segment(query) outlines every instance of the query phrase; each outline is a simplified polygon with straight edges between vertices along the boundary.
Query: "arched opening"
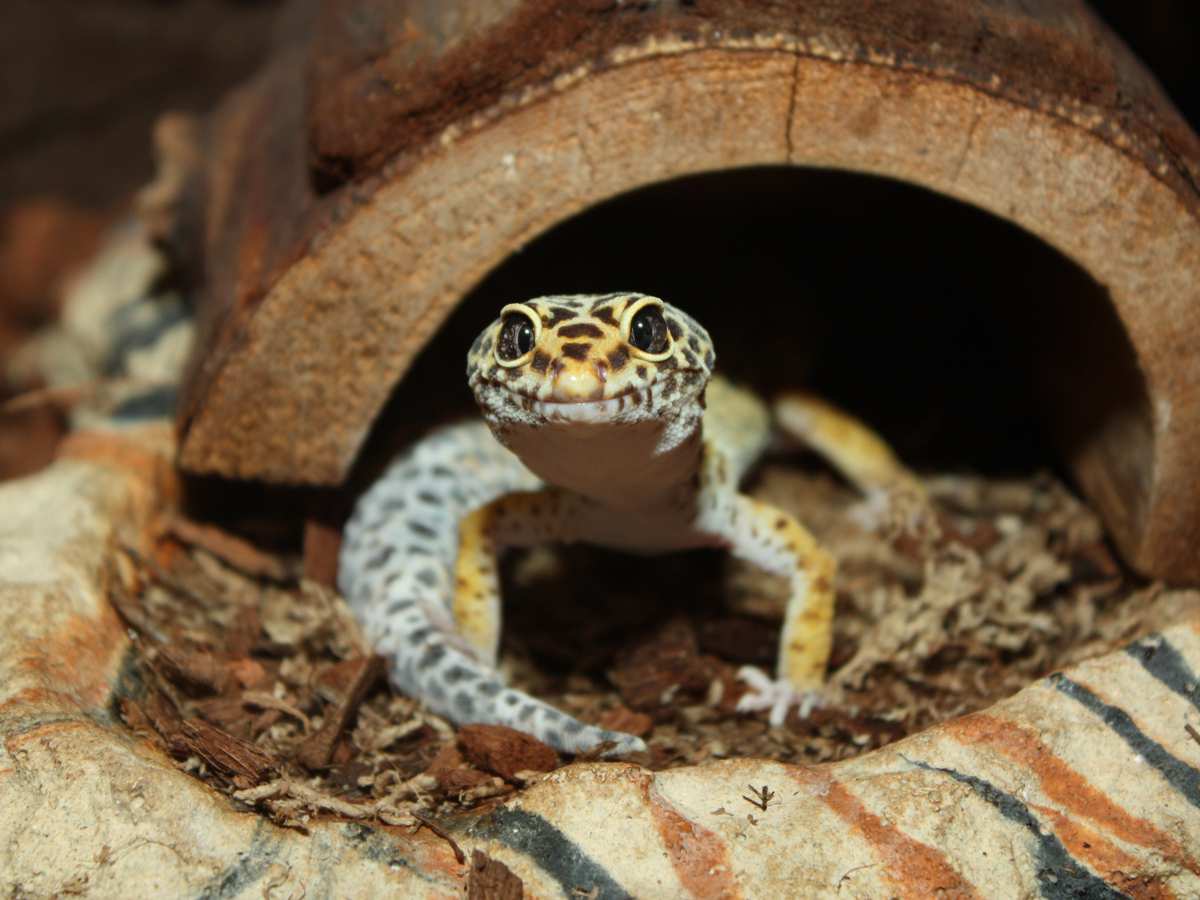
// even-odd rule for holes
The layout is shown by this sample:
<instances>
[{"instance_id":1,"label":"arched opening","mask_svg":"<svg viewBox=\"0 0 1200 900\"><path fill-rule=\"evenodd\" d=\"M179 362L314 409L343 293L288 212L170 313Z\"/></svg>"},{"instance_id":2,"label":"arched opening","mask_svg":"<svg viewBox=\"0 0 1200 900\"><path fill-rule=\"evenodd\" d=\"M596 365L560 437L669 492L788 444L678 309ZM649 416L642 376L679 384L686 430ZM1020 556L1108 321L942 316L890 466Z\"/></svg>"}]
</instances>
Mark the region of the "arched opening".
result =
<instances>
[{"instance_id":1,"label":"arched opening","mask_svg":"<svg viewBox=\"0 0 1200 900\"><path fill-rule=\"evenodd\" d=\"M352 491L371 479L388 457L436 423L473 414L464 374L466 348L504 303L541 294L638 290L659 294L693 312L717 341L719 370L769 395L791 387L811 388L870 422L917 471L961 485L938 500L951 511L939 520L943 535L924 544L886 536L865 552L837 524L852 508L852 492L817 461L792 454L750 486L770 503L788 494L819 537L844 556L832 670L853 673L855 716L837 708L782 751L750 737L737 753L830 759L877 746L945 717L996 702L1054 666L1115 645L1113 615L1135 583L1104 538L1096 516L1060 486L1097 432L1128 427L1150 441L1148 402L1134 354L1103 287L1052 247L988 213L906 183L840 172L774 167L729 171L679 179L621 195L561 223L503 262L463 299L399 385L356 469ZM504 641L516 683L561 704L569 693L612 703L614 673L623 702L636 704L638 678L657 688L655 668L667 659L685 684L680 704L698 704L708 662L773 664L781 597L716 551L645 559L582 547L544 556L515 554L506 567ZM823 739L821 729L871 734L866 744ZM938 593L953 582L961 598Z\"/></svg>"},{"instance_id":2,"label":"arched opening","mask_svg":"<svg viewBox=\"0 0 1200 900\"><path fill-rule=\"evenodd\" d=\"M1138 422L1150 440L1148 402L1134 354L1103 287L1044 242L986 212L909 184L856 174L786 167L762 167L691 176L630 192L583 211L535 239L499 266L463 299L402 381L374 432L381 437L473 409L461 372L467 346L505 302L542 294L629 289L655 293L689 310L708 328L717 344L719 370L765 394L802 385L830 398L874 424L913 465L1015 473L1055 464L1113 421Z\"/></svg>"}]
</instances>

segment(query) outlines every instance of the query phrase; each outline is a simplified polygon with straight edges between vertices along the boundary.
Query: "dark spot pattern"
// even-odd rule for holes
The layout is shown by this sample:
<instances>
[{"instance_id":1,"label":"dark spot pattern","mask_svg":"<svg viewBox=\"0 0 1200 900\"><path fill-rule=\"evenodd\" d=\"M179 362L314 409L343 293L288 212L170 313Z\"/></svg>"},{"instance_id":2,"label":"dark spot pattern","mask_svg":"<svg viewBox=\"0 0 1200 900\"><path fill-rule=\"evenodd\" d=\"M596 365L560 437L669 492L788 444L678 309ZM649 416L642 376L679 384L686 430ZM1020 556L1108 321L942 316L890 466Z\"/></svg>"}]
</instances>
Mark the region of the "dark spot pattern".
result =
<instances>
[{"instance_id":1,"label":"dark spot pattern","mask_svg":"<svg viewBox=\"0 0 1200 900\"><path fill-rule=\"evenodd\" d=\"M619 347L607 355L608 364L614 372L620 370L626 363L629 357L628 353L624 347ZM639 367L639 374L644 373L645 367Z\"/></svg>"},{"instance_id":2,"label":"dark spot pattern","mask_svg":"<svg viewBox=\"0 0 1200 900\"><path fill-rule=\"evenodd\" d=\"M604 333L598 326L587 322L577 322L561 326L557 329L557 334L562 337L571 339L584 337L597 338L603 337Z\"/></svg>"},{"instance_id":3,"label":"dark spot pattern","mask_svg":"<svg viewBox=\"0 0 1200 900\"><path fill-rule=\"evenodd\" d=\"M447 651L445 646L440 643L432 643L426 649L422 655L418 663L418 667L425 669L435 666L444 658Z\"/></svg>"},{"instance_id":4,"label":"dark spot pattern","mask_svg":"<svg viewBox=\"0 0 1200 900\"><path fill-rule=\"evenodd\" d=\"M461 665L455 665L448 668L443 675L443 680L448 684L455 684L459 682L474 680L479 677L477 673Z\"/></svg>"},{"instance_id":5,"label":"dark spot pattern","mask_svg":"<svg viewBox=\"0 0 1200 900\"><path fill-rule=\"evenodd\" d=\"M386 546L366 560L364 564L364 569L370 571L376 570L388 562L394 554L395 550L394 546Z\"/></svg>"},{"instance_id":6,"label":"dark spot pattern","mask_svg":"<svg viewBox=\"0 0 1200 900\"><path fill-rule=\"evenodd\" d=\"M554 306L549 307L551 314L549 317L543 317L543 326L548 329L553 328L565 321L575 318L578 314L577 310L561 306Z\"/></svg>"},{"instance_id":7,"label":"dark spot pattern","mask_svg":"<svg viewBox=\"0 0 1200 900\"><path fill-rule=\"evenodd\" d=\"M611 307L606 306L593 309L591 314L596 319L612 327L618 327L618 323L613 314Z\"/></svg>"},{"instance_id":8,"label":"dark spot pattern","mask_svg":"<svg viewBox=\"0 0 1200 900\"><path fill-rule=\"evenodd\" d=\"M535 353L530 364L533 369L540 373L545 371L549 365L550 359L549 355L542 351L538 350Z\"/></svg>"},{"instance_id":9,"label":"dark spot pattern","mask_svg":"<svg viewBox=\"0 0 1200 900\"><path fill-rule=\"evenodd\" d=\"M670 332L672 339L678 340L683 333L683 329L679 322L674 317L668 316L665 318L669 332Z\"/></svg>"},{"instance_id":10,"label":"dark spot pattern","mask_svg":"<svg viewBox=\"0 0 1200 900\"><path fill-rule=\"evenodd\" d=\"M562 355L580 361L587 359L592 343L580 342L578 343L566 343L561 346Z\"/></svg>"},{"instance_id":11,"label":"dark spot pattern","mask_svg":"<svg viewBox=\"0 0 1200 900\"><path fill-rule=\"evenodd\" d=\"M473 697L468 693L464 691L460 691L454 698L454 705L464 717L469 717L474 715L475 709L475 702Z\"/></svg>"}]
</instances>

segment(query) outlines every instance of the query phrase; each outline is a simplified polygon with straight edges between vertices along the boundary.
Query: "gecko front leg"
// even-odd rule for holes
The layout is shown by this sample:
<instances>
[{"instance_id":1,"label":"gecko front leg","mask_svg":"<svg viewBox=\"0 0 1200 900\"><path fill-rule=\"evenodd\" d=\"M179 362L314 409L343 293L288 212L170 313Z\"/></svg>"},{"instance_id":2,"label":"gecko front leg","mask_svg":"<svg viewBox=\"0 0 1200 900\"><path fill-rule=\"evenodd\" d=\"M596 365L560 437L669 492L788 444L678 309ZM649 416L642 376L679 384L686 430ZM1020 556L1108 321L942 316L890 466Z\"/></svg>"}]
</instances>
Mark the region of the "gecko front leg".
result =
<instances>
[{"instance_id":1,"label":"gecko front leg","mask_svg":"<svg viewBox=\"0 0 1200 900\"><path fill-rule=\"evenodd\" d=\"M874 531L889 522L913 533L933 520L927 496L920 481L896 456L889 445L867 425L848 413L809 393L791 392L778 397L773 406L773 417L780 430L800 440L821 455L863 494L864 500L850 515L861 526Z\"/></svg>"},{"instance_id":2,"label":"gecko front leg","mask_svg":"<svg viewBox=\"0 0 1200 900\"><path fill-rule=\"evenodd\" d=\"M726 478L727 466L721 452L710 445L706 449L700 500L700 528L723 543L735 556L788 580L789 596L780 638L775 679L753 667L743 667L738 675L751 686L751 692L742 697L737 708L749 711L769 709L771 725L782 725L791 706L798 706L802 716L806 716L818 701L832 644L835 561L794 517L778 509L737 492Z\"/></svg>"},{"instance_id":3,"label":"gecko front leg","mask_svg":"<svg viewBox=\"0 0 1200 900\"><path fill-rule=\"evenodd\" d=\"M505 547L526 547L553 542L571 542L571 499L561 491L547 488L535 491L519 491L506 494L473 511L460 521L452 610L460 634L475 651L480 661L490 666L496 663L501 625L501 590L498 571L498 557Z\"/></svg>"},{"instance_id":4,"label":"gecko front leg","mask_svg":"<svg viewBox=\"0 0 1200 900\"><path fill-rule=\"evenodd\" d=\"M576 539L575 525L580 517L581 498L550 487L542 490L513 492L500 497L473 511L460 522L452 610L458 632L484 666L493 667L497 656L501 617L501 598L498 565L499 555L506 547L526 547L546 543L568 543ZM508 725L526 732L564 752L579 752L606 742L614 745L609 755L617 755L646 749L643 741L631 735L585 724L543 703L509 688L497 693L483 680L470 717L459 716L459 720Z\"/></svg>"}]
</instances>

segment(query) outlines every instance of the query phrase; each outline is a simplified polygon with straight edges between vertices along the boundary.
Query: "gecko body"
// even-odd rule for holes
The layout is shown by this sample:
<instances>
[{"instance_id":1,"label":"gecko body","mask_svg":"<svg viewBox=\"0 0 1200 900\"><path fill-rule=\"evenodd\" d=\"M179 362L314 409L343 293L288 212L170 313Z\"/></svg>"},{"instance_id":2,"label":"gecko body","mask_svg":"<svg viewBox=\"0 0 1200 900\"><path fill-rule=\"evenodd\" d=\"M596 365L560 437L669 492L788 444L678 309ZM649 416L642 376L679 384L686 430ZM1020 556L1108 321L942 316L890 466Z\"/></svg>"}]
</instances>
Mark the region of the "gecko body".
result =
<instances>
[{"instance_id":1,"label":"gecko body","mask_svg":"<svg viewBox=\"0 0 1200 900\"><path fill-rule=\"evenodd\" d=\"M793 704L806 711L817 697L830 651L834 562L793 516L738 492L739 481L767 447L771 417L761 400L713 375L715 353L708 332L686 313L646 294L547 296L506 306L469 349L467 376L484 419L437 430L400 457L362 497L346 527L338 582L377 651L387 657L392 684L455 722L504 724L532 734L563 752L580 752L609 741L613 756L645 748L640 738L584 723L503 683L496 669L500 627L499 553L506 547L583 542L643 553L718 546L788 580L789 593L775 678L752 669L743 673L751 688L739 708L768 709L778 725ZM883 443L857 421L809 397L795 394L777 404L776 416L786 429L809 441L872 497L913 481Z\"/></svg>"}]
</instances>

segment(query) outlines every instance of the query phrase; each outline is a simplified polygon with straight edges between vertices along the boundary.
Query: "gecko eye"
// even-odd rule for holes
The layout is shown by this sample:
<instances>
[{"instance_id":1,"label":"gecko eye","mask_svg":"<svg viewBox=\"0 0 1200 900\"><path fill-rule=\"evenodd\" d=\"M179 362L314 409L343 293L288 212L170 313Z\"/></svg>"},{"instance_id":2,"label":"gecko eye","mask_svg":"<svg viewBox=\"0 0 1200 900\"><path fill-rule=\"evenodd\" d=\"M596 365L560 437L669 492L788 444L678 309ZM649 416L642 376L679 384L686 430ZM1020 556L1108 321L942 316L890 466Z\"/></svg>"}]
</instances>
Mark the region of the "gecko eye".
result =
<instances>
[{"instance_id":1,"label":"gecko eye","mask_svg":"<svg viewBox=\"0 0 1200 900\"><path fill-rule=\"evenodd\" d=\"M511 304L503 309L500 332L495 351L497 360L501 365L510 366L520 364L533 349L537 340L540 323L531 311L519 304Z\"/></svg>"},{"instance_id":2,"label":"gecko eye","mask_svg":"<svg viewBox=\"0 0 1200 900\"><path fill-rule=\"evenodd\" d=\"M660 306L654 303L647 303L634 311L628 327L628 340L636 348L647 354L654 356L665 354L669 349L670 342L668 329Z\"/></svg>"}]
</instances>

